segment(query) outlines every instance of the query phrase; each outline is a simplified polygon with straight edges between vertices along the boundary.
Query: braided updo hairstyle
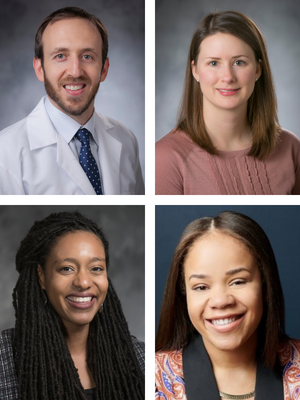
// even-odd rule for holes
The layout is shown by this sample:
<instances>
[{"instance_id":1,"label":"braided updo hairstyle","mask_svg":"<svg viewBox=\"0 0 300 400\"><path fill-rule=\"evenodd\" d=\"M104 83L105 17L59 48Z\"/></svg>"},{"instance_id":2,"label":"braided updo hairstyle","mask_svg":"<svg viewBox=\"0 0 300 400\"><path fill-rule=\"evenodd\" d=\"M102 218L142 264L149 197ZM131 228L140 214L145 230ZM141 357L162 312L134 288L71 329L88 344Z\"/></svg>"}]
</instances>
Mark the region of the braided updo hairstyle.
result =
<instances>
[{"instance_id":1,"label":"braided updo hairstyle","mask_svg":"<svg viewBox=\"0 0 300 400\"><path fill-rule=\"evenodd\" d=\"M13 292L13 302L16 318L14 345L14 355L18 380L18 400L82 400L86 399L82 385L64 337L64 327L58 315L49 301L45 304L45 295L38 282L37 267L39 263L43 269L47 258L51 250L64 235L78 231L85 231L94 233L102 241L105 252L107 269L109 265L108 243L101 229L92 221L77 212L61 212L52 214L40 221L36 221L22 242L16 256L16 268L20 275ZM109 279L109 285L103 312L97 313L90 324L87 345L87 363L96 384L96 399L115 400L128 399L139 400L144 398L144 377L137 360L132 343L127 323L122 310L121 304Z\"/></svg>"}]
</instances>

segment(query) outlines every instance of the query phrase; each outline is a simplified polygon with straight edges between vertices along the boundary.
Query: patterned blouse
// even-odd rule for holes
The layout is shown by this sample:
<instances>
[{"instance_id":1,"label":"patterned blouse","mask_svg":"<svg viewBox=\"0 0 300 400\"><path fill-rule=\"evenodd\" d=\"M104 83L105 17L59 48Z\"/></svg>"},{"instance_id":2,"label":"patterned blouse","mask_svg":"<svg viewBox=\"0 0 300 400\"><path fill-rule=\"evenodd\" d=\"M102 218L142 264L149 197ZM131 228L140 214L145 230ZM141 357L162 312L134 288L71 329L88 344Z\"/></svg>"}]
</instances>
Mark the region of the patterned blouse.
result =
<instances>
[{"instance_id":1,"label":"patterned blouse","mask_svg":"<svg viewBox=\"0 0 300 400\"><path fill-rule=\"evenodd\" d=\"M178 399L187 400L183 373L182 356L182 350L176 351L168 351L156 353L156 373L155 371L156 389L155 398L161 400L173 400ZM283 374L284 397L283 400L300 400L300 340L290 340L281 347L278 352L279 359L282 366Z\"/></svg>"}]
</instances>

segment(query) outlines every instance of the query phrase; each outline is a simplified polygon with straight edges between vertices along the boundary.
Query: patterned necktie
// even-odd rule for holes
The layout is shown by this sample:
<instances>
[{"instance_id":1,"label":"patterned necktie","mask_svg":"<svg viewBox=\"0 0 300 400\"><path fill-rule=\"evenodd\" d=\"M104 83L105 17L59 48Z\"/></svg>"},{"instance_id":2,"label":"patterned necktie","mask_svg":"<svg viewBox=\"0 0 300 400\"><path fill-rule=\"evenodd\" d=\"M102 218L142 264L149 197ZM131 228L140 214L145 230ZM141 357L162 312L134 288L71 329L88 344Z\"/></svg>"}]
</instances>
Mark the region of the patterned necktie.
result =
<instances>
[{"instance_id":1,"label":"patterned necktie","mask_svg":"<svg viewBox=\"0 0 300 400\"><path fill-rule=\"evenodd\" d=\"M79 158L80 164L85 172L93 187L97 195L103 195L102 190L100 176L98 168L94 157L91 151L90 144L90 133L87 129L83 128L79 129L75 136L81 142L81 146Z\"/></svg>"}]
</instances>

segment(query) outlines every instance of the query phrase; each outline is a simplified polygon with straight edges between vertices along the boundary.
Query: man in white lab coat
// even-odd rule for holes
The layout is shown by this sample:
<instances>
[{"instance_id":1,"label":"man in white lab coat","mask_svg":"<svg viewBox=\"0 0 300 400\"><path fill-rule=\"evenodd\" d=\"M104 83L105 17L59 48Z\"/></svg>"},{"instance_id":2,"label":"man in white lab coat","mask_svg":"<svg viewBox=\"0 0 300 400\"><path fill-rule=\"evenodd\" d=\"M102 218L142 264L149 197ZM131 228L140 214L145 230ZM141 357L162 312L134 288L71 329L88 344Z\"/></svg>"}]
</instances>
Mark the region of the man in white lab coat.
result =
<instances>
[{"instance_id":1,"label":"man in white lab coat","mask_svg":"<svg viewBox=\"0 0 300 400\"><path fill-rule=\"evenodd\" d=\"M94 100L100 84L105 80L109 68L107 31L98 18L77 7L67 7L50 14L40 25L35 38L35 56L33 64L38 79L44 83L47 94L28 117L0 132L0 194L91 194L144 194L144 185L140 166L137 141L133 133L118 122L94 112Z\"/></svg>"}]
</instances>

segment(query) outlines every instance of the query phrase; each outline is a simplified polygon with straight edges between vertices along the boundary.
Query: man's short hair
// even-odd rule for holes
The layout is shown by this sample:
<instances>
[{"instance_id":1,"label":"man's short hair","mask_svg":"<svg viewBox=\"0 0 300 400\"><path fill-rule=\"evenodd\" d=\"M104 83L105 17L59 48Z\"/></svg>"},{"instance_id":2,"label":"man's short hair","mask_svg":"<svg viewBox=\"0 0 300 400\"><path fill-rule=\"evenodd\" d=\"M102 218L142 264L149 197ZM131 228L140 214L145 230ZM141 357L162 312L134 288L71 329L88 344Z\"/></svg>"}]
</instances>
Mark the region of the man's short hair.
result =
<instances>
[{"instance_id":1,"label":"man's short hair","mask_svg":"<svg viewBox=\"0 0 300 400\"><path fill-rule=\"evenodd\" d=\"M65 7L53 12L47 17L44 20L40 25L37 31L35 38L35 57L41 59L43 66L44 56L43 51L42 38L44 31L48 25L64 19L75 18L81 18L86 19L91 22L98 30L101 36L102 40L102 68L103 68L108 52L108 34L106 29L102 22L94 15L89 13L83 9L76 7Z\"/></svg>"}]
</instances>

